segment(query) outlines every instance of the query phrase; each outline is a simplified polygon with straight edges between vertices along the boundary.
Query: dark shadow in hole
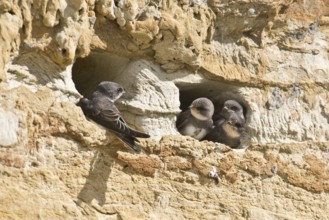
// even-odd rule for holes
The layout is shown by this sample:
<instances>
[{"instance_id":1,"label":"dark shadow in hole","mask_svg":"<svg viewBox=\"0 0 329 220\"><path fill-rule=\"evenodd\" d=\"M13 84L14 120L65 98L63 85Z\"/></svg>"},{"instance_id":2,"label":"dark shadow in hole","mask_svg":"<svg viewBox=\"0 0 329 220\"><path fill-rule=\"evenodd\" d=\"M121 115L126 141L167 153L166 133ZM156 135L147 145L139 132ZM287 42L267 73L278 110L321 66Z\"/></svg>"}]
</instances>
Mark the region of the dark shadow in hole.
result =
<instances>
[{"instance_id":1,"label":"dark shadow in hole","mask_svg":"<svg viewBox=\"0 0 329 220\"><path fill-rule=\"evenodd\" d=\"M289 7L290 6L285 5L281 5L281 7L279 7L279 10L278 14L285 14L286 12Z\"/></svg>"},{"instance_id":2,"label":"dark shadow in hole","mask_svg":"<svg viewBox=\"0 0 329 220\"><path fill-rule=\"evenodd\" d=\"M204 81L194 84L182 84L176 83L176 85L180 91L180 107L182 111L186 110L192 102L194 100L200 97L205 97L210 99L214 103L215 111L213 117L214 120L218 119L218 115L223 107L224 102L228 100L233 99L237 101L242 105L245 119L246 120L245 129L242 133L241 140L241 144L236 148L241 148L245 149L249 147L251 138L249 129L248 124L250 123L251 115L251 110L249 105L239 90L240 86L217 81L202 80Z\"/></svg>"},{"instance_id":3,"label":"dark shadow in hole","mask_svg":"<svg viewBox=\"0 0 329 220\"><path fill-rule=\"evenodd\" d=\"M106 199L105 195L107 190L107 182L110 175L112 169L111 169L113 162L110 157L101 151L97 151L94 156L91 162L89 173L86 179L86 182L83 187L79 193L77 197L85 203L90 204L94 198L97 200L99 205L103 205L106 203Z\"/></svg>"},{"instance_id":4,"label":"dark shadow in hole","mask_svg":"<svg viewBox=\"0 0 329 220\"><path fill-rule=\"evenodd\" d=\"M200 97L204 97L209 98L213 102L215 107L215 111L214 115L219 113L222 108L225 101L230 99L234 99L242 105L244 109L244 115L248 124L250 116L250 108L244 97L240 94L238 86L226 84L226 83L208 81L204 80L206 81L196 84L190 84L186 85L182 84L176 84L180 91L180 101L181 105L180 107L182 111L186 110L192 102L194 100Z\"/></svg>"},{"instance_id":5,"label":"dark shadow in hole","mask_svg":"<svg viewBox=\"0 0 329 220\"><path fill-rule=\"evenodd\" d=\"M72 70L72 78L79 93L86 97L90 94L95 87L102 81L110 81L114 79L121 71L126 65L129 61L129 59L112 54L103 52L91 52L90 55L84 58L78 58L74 64Z\"/></svg>"},{"instance_id":6,"label":"dark shadow in hole","mask_svg":"<svg viewBox=\"0 0 329 220\"><path fill-rule=\"evenodd\" d=\"M26 27L27 26L23 25L21 31L21 32L25 37L26 35Z\"/></svg>"},{"instance_id":7,"label":"dark shadow in hole","mask_svg":"<svg viewBox=\"0 0 329 220\"><path fill-rule=\"evenodd\" d=\"M9 10L8 13L12 15L16 15L14 11L13 10Z\"/></svg>"},{"instance_id":8,"label":"dark shadow in hole","mask_svg":"<svg viewBox=\"0 0 329 220\"><path fill-rule=\"evenodd\" d=\"M261 41L261 37L260 39L261 33L259 31L251 30L247 30L249 31L245 31L241 34L244 34L242 35L251 39L258 45L260 45Z\"/></svg>"},{"instance_id":9,"label":"dark shadow in hole","mask_svg":"<svg viewBox=\"0 0 329 220\"><path fill-rule=\"evenodd\" d=\"M63 57L66 57L67 55L67 51L64 47L61 51Z\"/></svg>"},{"instance_id":10,"label":"dark shadow in hole","mask_svg":"<svg viewBox=\"0 0 329 220\"><path fill-rule=\"evenodd\" d=\"M81 17L84 13L85 9L83 8L81 8L81 10L80 8L78 12Z\"/></svg>"}]
</instances>

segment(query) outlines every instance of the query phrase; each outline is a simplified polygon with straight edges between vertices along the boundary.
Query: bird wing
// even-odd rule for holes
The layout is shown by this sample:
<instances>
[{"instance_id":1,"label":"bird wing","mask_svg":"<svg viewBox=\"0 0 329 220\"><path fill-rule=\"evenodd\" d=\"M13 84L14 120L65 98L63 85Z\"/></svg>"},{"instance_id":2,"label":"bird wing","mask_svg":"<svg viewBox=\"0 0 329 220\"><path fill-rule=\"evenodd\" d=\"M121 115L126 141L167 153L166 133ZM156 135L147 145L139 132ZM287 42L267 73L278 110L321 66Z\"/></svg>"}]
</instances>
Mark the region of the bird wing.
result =
<instances>
[{"instance_id":1,"label":"bird wing","mask_svg":"<svg viewBox=\"0 0 329 220\"><path fill-rule=\"evenodd\" d=\"M219 142L220 138L221 140L222 132L222 125L225 121L226 120L222 119L217 121L214 123L214 125L210 131L202 140L206 140L215 142Z\"/></svg>"},{"instance_id":2,"label":"bird wing","mask_svg":"<svg viewBox=\"0 0 329 220\"><path fill-rule=\"evenodd\" d=\"M131 148L137 153L140 153L141 152L141 148L140 147L137 143L139 142L137 138L135 137L125 135L117 133L116 133L118 138L124 143L128 145Z\"/></svg>"},{"instance_id":3,"label":"bird wing","mask_svg":"<svg viewBox=\"0 0 329 220\"><path fill-rule=\"evenodd\" d=\"M115 106L113 103L107 103L106 105L101 107L102 108L97 108L97 111L95 111L92 119L98 123L113 131L117 133L121 133L130 136L145 138L149 138L151 136L147 134L142 132L137 131L129 127L122 117L119 111Z\"/></svg>"},{"instance_id":4,"label":"bird wing","mask_svg":"<svg viewBox=\"0 0 329 220\"><path fill-rule=\"evenodd\" d=\"M216 127L216 126L221 124L225 122L225 119L223 118L219 118L218 120L214 120L213 124L214 126L212 127Z\"/></svg>"},{"instance_id":5,"label":"bird wing","mask_svg":"<svg viewBox=\"0 0 329 220\"><path fill-rule=\"evenodd\" d=\"M176 123L176 127L179 131L181 129L188 124L189 120L188 120L190 113L189 109L188 111L187 109L186 111L179 113L177 117Z\"/></svg>"},{"instance_id":6,"label":"bird wing","mask_svg":"<svg viewBox=\"0 0 329 220\"><path fill-rule=\"evenodd\" d=\"M98 96L90 100L86 98L81 98L77 105L81 107L85 115L97 123L109 129L117 134L123 133L124 135L144 138L148 138L151 136L142 132L137 131L129 127L122 117L119 111L116 107L113 102L109 101L106 97L102 96Z\"/></svg>"}]
</instances>

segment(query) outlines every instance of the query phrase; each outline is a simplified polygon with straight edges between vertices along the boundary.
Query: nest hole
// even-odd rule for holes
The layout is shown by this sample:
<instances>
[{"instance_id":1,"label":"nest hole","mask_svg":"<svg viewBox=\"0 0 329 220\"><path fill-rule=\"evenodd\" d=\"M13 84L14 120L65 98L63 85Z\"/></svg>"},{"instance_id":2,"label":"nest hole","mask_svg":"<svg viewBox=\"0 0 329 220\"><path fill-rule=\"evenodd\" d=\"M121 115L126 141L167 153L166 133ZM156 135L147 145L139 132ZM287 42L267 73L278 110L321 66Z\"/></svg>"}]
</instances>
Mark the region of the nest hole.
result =
<instances>
[{"instance_id":1,"label":"nest hole","mask_svg":"<svg viewBox=\"0 0 329 220\"><path fill-rule=\"evenodd\" d=\"M78 58L74 64L72 70L72 77L76 87L79 93L85 97L87 97L100 82L105 81L113 81L120 73L127 64L128 64L129 60L128 58L121 57L114 54L102 52L91 52L90 55L84 58Z\"/></svg>"},{"instance_id":2,"label":"nest hole","mask_svg":"<svg viewBox=\"0 0 329 220\"><path fill-rule=\"evenodd\" d=\"M214 115L218 114L221 110L225 101L232 99L236 100L242 105L244 114L246 121L246 126L248 125L250 117L250 108L248 104L240 90L240 86L228 84L223 82L215 81L203 80L205 81L192 84L188 84L186 83L182 84L176 83L176 85L179 89L180 93L180 110L185 111L195 99L202 97L208 98L213 102L215 109Z\"/></svg>"}]
</instances>

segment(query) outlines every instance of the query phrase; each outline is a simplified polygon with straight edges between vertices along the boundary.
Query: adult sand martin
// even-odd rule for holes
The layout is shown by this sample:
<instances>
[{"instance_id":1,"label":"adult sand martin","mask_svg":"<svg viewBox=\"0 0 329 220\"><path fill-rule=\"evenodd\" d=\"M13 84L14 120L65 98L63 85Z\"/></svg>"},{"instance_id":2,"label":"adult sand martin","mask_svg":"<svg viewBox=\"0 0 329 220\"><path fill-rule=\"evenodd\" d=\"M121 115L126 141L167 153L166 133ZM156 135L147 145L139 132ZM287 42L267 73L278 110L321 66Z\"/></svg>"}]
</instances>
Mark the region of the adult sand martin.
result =
<instances>
[{"instance_id":1,"label":"adult sand martin","mask_svg":"<svg viewBox=\"0 0 329 220\"><path fill-rule=\"evenodd\" d=\"M119 111L115 106L114 102L122 96L125 91L122 86L114 82L106 81L102 81L97 87L93 93L87 98L81 98L77 105L80 106L84 114L89 118L113 132L120 139L125 143L129 145L131 148L137 152L140 152L140 147L134 142L138 142L138 138L149 138L150 135L137 131L129 127L122 117Z\"/></svg>"},{"instance_id":2,"label":"adult sand martin","mask_svg":"<svg viewBox=\"0 0 329 220\"><path fill-rule=\"evenodd\" d=\"M205 140L222 143L227 145L231 147L231 148L235 148L239 146L241 141L241 135L244 130L245 126L245 118L243 112L243 108L237 101L233 100L227 100L224 105L218 116L216 117L215 126L204 138L203 140Z\"/></svg>"},{"instance_id":3,"label":"adult sand martin","mask_svg":"<svg viewBox=\"0 0 329 220\"><path fill-rule=\"evenodd\" d=\"M212 117L214 112L214 106L211 100L202 97L197 99L193 101L187 110L182 112L177 116L176 125L177 129L181 134L186 136L190 136L198 140L200 140L212 129L213 123Z\"/></svg>"}]
</instances>

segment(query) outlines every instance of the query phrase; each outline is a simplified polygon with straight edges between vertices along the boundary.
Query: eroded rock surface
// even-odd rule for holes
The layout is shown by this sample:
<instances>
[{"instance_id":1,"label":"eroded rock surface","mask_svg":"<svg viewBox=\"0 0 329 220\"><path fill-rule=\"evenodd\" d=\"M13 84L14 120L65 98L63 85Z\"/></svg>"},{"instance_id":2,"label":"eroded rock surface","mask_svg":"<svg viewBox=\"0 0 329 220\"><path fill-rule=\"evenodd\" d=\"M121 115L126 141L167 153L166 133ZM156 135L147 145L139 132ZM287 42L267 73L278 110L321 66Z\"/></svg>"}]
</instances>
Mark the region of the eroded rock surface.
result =
<instances>
[{"instance_id":1,"label":"eroded rock surface","mask_svg":"<svg viewBox=\"0 0 329 220\"><path fill-rule=\"evenodd\" d=\"M328 0L226 1L188 1L184 0L148 1L92 1L26 0L18 1L2 0L0 4L0 128L0 216L4 219L262 219L327 219L329 192L329 109L328 100L329 58L329 4ZM212 99L217 109L227 99L236 98L245 108L247 127L243 146L246 150L233 150L224 145L180 136L175 128L175 114L187 107L192 100L202 96ZM81 96L86 96L102 80L111 80L123 84L128 93L116 103L129 125L151 134L151 139L139 140L144 152L135 154L121 143L114 135L87 119L75 104Z\"/></svg>"}]
</instances>

